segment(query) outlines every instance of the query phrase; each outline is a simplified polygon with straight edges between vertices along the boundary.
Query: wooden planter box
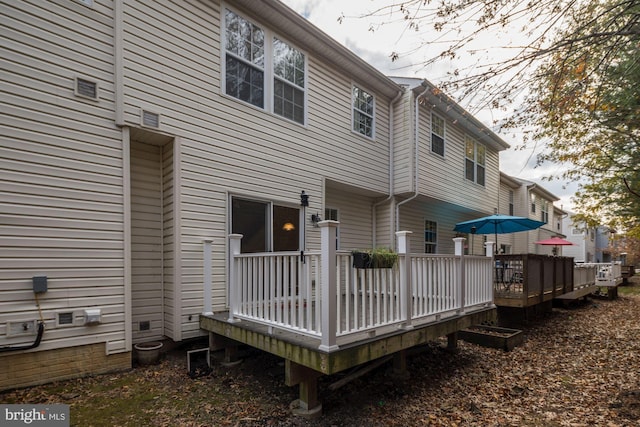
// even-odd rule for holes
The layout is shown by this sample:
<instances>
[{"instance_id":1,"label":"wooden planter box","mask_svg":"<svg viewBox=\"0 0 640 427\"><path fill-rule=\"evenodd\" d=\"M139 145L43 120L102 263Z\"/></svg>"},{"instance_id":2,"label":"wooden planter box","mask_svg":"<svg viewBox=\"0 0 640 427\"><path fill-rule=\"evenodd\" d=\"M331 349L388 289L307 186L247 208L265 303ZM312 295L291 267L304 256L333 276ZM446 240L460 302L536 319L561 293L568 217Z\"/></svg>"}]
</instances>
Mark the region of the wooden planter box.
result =
<instances>
[{"instance_id":1,"label":"wooden planter box","mask_svg":"<svg viewBox=\"0 0 640 427\"><path fill-rule=\"evenodd\" d=\"M510 351L515 347L523 343L524 337L522 331L513 329L489 326L482 326L478 325L459 331L459 338L478 345L486 347L502 349L506 351Z\"/></svg>"}]
</instances>

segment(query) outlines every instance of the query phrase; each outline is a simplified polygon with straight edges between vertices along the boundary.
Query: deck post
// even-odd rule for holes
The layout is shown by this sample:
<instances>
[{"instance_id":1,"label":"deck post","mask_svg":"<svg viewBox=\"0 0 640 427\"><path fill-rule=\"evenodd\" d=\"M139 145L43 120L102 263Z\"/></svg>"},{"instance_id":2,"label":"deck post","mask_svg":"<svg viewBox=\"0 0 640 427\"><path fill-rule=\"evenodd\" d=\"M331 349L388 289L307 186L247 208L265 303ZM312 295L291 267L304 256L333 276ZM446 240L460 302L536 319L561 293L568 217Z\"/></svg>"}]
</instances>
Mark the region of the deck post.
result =
<instances>
[{"instance_id":1,"label":"deck post","mask_svg":"<svg viewBox=\"0 0 640 427\"><path fill-rule=\"evenodd\" d=\"M404 322L403 329L412 329L412 283L411 270L410 249L410 239L411 231L399 231L395 233L397 238L397 251L399 255L399 261L400 282L399 286L400 296L400 312L401 318Z\"/></svg>"},{"instance_id":2,"label":"deck post","mask_svg":"<svg viewBox=\"0 0 640 427\"><path fill-rule=\"evenodd\" d=\"M212 264L211 260L212 250L212 240L206 238L203 242L203 300L204 298L202 315L213 315L212 306Z\"/></svg>"},{"instance_id":3,"label":"deck post","mask_svg":"<svg viewBox=\"0 0 640 427\"><path fill-rule=\"evenodd\" d=\"M495 242L493 242L489 241L485 243L485 256L488 257L493 257L494 255L494 248Z\"/></svg>"},{"instance_id":4,"label":"deck post","mask_svg":"<svg viewBox=\"0 0 640 427\"><path fill-rule=\"evenodd\" d=\"M336 271L336 232L339 222L327 220L318 223L321 234L321 339L320 350L329 352L339 349L336 342L337 328L337 294Z\"/></svg>"},{"instance_id":5,"label":"deck post","mask_svg":"<svg viewBox=\"0 0 640 427\"><path fill-rule=\"evenodd\" d=\"M464 313L465 301L465 295L466 281L464 261L464 252L463 248L466 238L462 237L453 238L454 244L454 255L459 257L458 270L459 283L460 287L459 293L460 301L460 305L457 311L459 314Z\"/></svg>"},{"instance_id":6,"label":"deck post","mask_svg":"<svg viewBox=\"0 0 640 427\"><path fill-rule=\"evenodd\" d=\"M237 283L238 278L237 271L237 262L235 256L241 254L241 240L244 235L238 234L230 234L229 237L229 313L228 322L234 323L240 321L233 316L238 310L238 299L239 283Z\"/></svg>"}]
</instances>

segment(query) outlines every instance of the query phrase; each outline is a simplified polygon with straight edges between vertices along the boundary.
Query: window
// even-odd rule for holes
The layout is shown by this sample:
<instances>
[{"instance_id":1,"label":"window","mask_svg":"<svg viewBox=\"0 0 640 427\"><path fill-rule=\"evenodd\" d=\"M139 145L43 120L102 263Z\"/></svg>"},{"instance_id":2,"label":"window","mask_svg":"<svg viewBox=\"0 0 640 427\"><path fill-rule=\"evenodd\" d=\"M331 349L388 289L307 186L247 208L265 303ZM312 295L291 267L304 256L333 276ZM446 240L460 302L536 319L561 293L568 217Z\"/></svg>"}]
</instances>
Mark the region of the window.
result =
<instances>
[{"instance_id":1,"label":"window","mask_svg":"<svg viewBox=\"0 0 640 427\"><path fill-rule=\"evenodd\" d=\"M370 94L357 86L353 86L352 91L353 115L353 130L358 133L370 138L374 138L374 97Z\"/></svg>"},{"instance_id":2,"label":"window","mask_svg":"<svg viewBox=\"0 0 640 427\"><path fill-rule=\"evenodd\" d=\"M437 249L437 223L429 220L425 220L424 230L425 240L425 253L435 254Z\"/></svg>"},{"instance_id":3,"label":"window","mask_svg":"<svg viewBox=\"0 0 640 427\"><path fill-rule=\"evenodd\" d=\"M445 149L445 123L444 119L433 113L431 115L431 151L444 157Z\"/></svg>"},{"instance_id":4,"label":"window","mask_svg":"<svg viewBox=\"0 0 640 427\"><path fill-rule=\"evenodd\" d=\"M306 62L305 55L290 45L254 24L231 11L225 10L225 93L262 109L272 109L273 113L301 124L305 123L306 85ZM273 85L266 84L271 75L273 76ZM270 98L274 99L272 105L264 100ZM273 64L273 69L268 68L268 64Z\"/></svg>"},{"instance_id":5,"label":"window","mask_svg":"<svg viewBox=\"0 0 640 427\"><path fill-rule=\"evenodd\" d=\"M533 194L530 195L531 201L531 213L535 213L536 211L536 196Z\"/></svg>"},{"instance_id":6,"label":"window","mask_svg":"<svg viewBox=\"0 0 640 427\"><path fill-rule=\"evenodd\" d=\"M511 189L509 192L509 215L513 216L514 214L514 193Z\"/></svg>"},{"instance_id":7,"label":"window","mask_svg":"<svg viewBox=\"0 0 640 427\"><path fill-rule=\"evenodd\" d=\"M484 146L475 142L474 140L467 136L465 136L465 178L484 186L485 184L485 164L486 150Z\"/></svg>"},{"instance_id":8,"label":"window","mask_svg":"<svg viewBox=\"0 0 640 427\"><path fill-rule=\"evenodd\" d=\"M250 200L238 198L232 198L231 229L233 234L242 234L241 253L249 253L275 251L297 251L300 246L300 216L298 208L277 205L267 202Z\"/></svg>"},{"instance_id":9,"label":"window","mask_svg":"<svg viewBox=\"0 0 640 427\"><path fill-rule=\"evenodd\" d=\"M548 203L547 201L543 201L541 207L541 218L542 222L547 223L548 223L549 219L548 207Z\"/></svg>"},{"instance_id":10,"label":"window","mask_svg":"<svg viewBox=\"0 0 640 427\"><path fill-rule=\"evenodd\" d=\"M305 59L304 55L284 42L276 38L274 41L274 113L299 123L304 124L304 103L305 97L304 91L305 81Z\"/></svg>"},{"instance_id":11,"label":"window","mask_svg":"<svg viewBox=\"0 0 640 427\"><path fill-rule=\"evenodd\" d=\"M225 73L226 93L231 96L235 97L258 107L264 108L264 76L265 54L265 38L264 31L260 28L227 9L225 15L226 39L226 57L225 61L226 65Z\"/></svg>"}]
</instances>

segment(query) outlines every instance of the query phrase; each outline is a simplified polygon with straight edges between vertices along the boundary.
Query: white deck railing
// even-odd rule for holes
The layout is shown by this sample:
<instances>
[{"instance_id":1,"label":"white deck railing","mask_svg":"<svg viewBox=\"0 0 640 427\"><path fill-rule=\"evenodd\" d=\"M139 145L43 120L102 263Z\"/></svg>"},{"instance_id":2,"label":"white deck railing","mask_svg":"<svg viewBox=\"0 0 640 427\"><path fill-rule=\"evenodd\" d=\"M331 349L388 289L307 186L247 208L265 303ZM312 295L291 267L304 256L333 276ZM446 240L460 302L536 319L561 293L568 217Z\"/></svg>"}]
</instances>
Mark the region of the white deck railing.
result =
<instances>
[{"instance_id":1,"label":"white deck railing","mask_svg":"<svg viewBox=\"0 0 640 427\"><path fill-rule=\"evenodd\" d=\"M229 322L243 319L319 338L320 348L329 351L343 344L395 330L436 321L445 316L461 314L468 310L492 306L493 300L492 258L479 256L410 254L409 232L398 232L398 261L393 268L354 269L351 252L336 251L333 237L338 223L334 221L324 221L319 224L321 228L321 252L240 254L240 235L230 235Z\"/></svg>"},{"instance_id":2,"label":"white deck railing","mask_svg":"<svg viewBox=\"0 0 640 427\"><path fill-rule=\"evenodd\" d=\"M597 286L610 287L614 287L618 285L622 282L622 266L620 262L615 261L608 263L584 263L578 264L581 268L588 269L595 272L595 283ZM574 269L574 274L577 269Z\"/></svg>"}]
</instances>

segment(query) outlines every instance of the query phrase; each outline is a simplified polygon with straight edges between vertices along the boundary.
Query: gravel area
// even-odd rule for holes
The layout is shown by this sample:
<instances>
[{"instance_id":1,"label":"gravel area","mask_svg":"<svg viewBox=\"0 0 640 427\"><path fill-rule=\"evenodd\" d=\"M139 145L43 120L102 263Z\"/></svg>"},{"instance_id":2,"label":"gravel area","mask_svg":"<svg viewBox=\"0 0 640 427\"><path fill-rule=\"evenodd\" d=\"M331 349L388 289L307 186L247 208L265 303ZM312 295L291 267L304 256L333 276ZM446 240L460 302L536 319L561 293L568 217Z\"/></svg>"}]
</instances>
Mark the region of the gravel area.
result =
<instances>
[{"instance_id":1,"label":"gravel area","mask_svg":"<svg viewBox=\"0 0 640 427\"><path fill-rule=\"evenodd\" d=\"M284 386L284 364L282 359L251 349L245 349L243 363L231 369L216 364L211 372L193 379L186 374L185 347L168 352L159 365L136 368L128 372L74 380L7 392L0 395L1 403L65 403L70 405L72 425L89 426L361 426L639 426L640 420L640 278L634 277L630 286L616 300L596 299L568 308L554 308L552 314L523 327L525 342L510 352L478 346L461 341L457 353L446 352L444 339L414 350L409 360L410 379L398 380L390 376L390 365L386 364L334 391L329 386L344 377L345 373L321 378L320 397L323 403L323 418L311 422L291 415L289 405L297 396L297 389ZM203 344L190 344L192 349Z\"/></svg>"}]
</instances>

